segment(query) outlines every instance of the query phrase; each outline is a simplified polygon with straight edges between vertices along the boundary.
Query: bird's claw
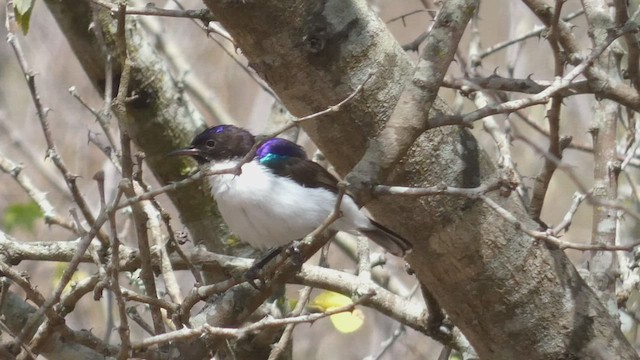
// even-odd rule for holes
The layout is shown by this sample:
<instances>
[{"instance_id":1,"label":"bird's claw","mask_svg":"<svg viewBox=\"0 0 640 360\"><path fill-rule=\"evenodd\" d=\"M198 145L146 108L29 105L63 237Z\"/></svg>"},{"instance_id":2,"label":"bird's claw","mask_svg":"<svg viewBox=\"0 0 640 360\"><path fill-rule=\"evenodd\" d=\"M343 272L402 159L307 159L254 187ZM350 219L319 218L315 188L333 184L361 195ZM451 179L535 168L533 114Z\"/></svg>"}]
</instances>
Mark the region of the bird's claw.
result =
<instances>
[{"instance_id":1,"label":"bird's claw","mask_svg":"<svg viewBox=\"0 0 640 360\"><path fill-rule=\"evenodd\" d=\"M282 247L277 247L279 248L274 248L269 251L260 258L255 260L251 267L245 272L244 277L247 282L253 287L257 290L262 290L266 288L266 282L263 276L263 268L272 260L282 251Z\"/></svg>"},{"instance_id":2,"label":"bird's claw","mask_svg":"<svg viewBox=\"0 0 640 360\"><path fill-rule=\"evenodd\" d=\"M257 266L261 264L254 264L246 271L244 275L244 279L256 290L261 291L266 288L266 283L263 277L261 271L263 266Z\"/></svg>"},{"instance_id":3,"label":"bird's claw","mask_svg":"<svg viewBox=\"0 0 640 360\"><path fill-rule=\"evenodd\" d=\"M291 243L286 249L286 253L296 265L298 267L302 266L302 265L305 261L304 257L303 257L301 249L300 250L301 241L297 240Z\"/></svg>"}]
</instances>

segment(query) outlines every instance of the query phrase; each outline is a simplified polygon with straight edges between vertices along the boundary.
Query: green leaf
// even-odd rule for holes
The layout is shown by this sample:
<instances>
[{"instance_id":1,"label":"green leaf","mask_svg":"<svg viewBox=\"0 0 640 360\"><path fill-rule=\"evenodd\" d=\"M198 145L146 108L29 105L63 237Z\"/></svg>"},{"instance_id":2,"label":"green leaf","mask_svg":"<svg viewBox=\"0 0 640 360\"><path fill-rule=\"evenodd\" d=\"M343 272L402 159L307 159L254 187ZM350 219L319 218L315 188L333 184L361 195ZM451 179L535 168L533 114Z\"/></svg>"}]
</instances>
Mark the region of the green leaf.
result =
<instances>
[{"instance_id":1,"label":"green leaf","mask_svg":"<svg viewBox=\"0 0 640 360\"><path fill-rule=\"evenodd\" d=\"M21 28L24 34L26 35L29 29L30 18L32 13L33 8L35 4L35 0L13 0L16 21Z\"/></svg>"},{"instance_id":2,"label":"green leaf","mask_svg":"<svg viewBox=\"0 0 640 360\"><path fill-rule=\"evenodd\" d=\"M3 227L9 232L16 228L22 228L28 231L33 232L35 221L43 217L43 214L38 206L35 202L29 202L27 203L18 203L10 205L6 210L3 219Z\"/></svg>"},{"instance_id":3,"label":"green leaf","mask_svg":"<svg viewBox=\"0 0 640 360\"><path fill-rule=\"evenodd\" d=\"M33 8L34 0L14 0L13 2L15 11L21 14L23 14L29 11Z\"/></svg>"}]
</instances>

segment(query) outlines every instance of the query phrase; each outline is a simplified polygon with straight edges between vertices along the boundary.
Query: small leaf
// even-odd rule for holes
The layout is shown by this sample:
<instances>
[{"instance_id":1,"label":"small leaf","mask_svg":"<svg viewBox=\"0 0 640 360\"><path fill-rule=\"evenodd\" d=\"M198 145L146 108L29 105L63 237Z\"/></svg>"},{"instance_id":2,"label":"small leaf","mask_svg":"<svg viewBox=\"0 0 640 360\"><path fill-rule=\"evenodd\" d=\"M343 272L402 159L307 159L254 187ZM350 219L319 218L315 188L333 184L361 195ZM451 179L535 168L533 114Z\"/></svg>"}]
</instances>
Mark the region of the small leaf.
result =
<instances>
[{"instance_id":1,"label":"small leaf","mask_svg":"<svg viewBox=\"0 0 640 360\"><path fill-rule=\"evenodd\" d=\"M186 176L184 177L191 175L196 169L196 167L192 165L194 164L190 164L186 166L182 166L179 171L181 176Z\"/></svg>"},{"instance_id":2,"label":"small leaf","mask_svg":"<svg viewBox=\"0 0 640 360\"><path fill-rule=\"evenodd\" d=\"M72 276L71 281L66 285L64 289L64 293L68 293L71 289L72 290L76 283L84 279L89 277L90 275L84 271L80 270L76 270ZM60 262L55 265L54 275L52 279L52 284L54 288L58 288L57 287L60 281L64 272L69 264Z\"/></svg>"},{"instance_id":3,"label":"small leaf","mask_svg":"<svg viewBox=\"0 0 640 360\"><path fill-rule=\"evenodd\" d=\"M31 232L33 232L35 221L43 217L43 214L38 206L35 202L29 202L27 203L18 203L10 205L6 210L3 219L3 225L8 232L10 232L16 228L22 228Z\"/></svg>"},{"instance_id":4,"label":"small leaf","mask_svg":"<svg viewBox=\"0 0 640 360\"><path fill-rule=\"evenodd\" d=\"M351 312L338 313L330 316L330 319L333 325L339 332L344 333L351 333L356 331L363 325L364 321L364 313L359 309L355 309Z\"/></svg>"},{"instance_id":5,"label":"small leaf","mask_svg":"<svg viewBox=\"0 0 640 360\"><path fill-rule=\"evenodd\" d=\"M23 14L29 11L33 8L34 0L14 0L13 2L14 6L14 10L18 13Z\"/></svg>"},{"instance_id":6,"label":"small leaf","mask_svg":"<svg viewBox=\"0 0 640 360\"><path fill-rule=\"evenodd\" d=\"M22 30L25 35L27 34L29 29L30 19L34 5L35 5L35 0L14 0L13 2L14 6L14 10L17 24L20 25Z\"/></svg>"},{"instance_id":7,"label":"small leaf","mask_svg":"<svg viewBox=\"0 0 640 360\"><path fill-rule=\"evenodd\" d=\"M352 300L348 297L338 293L329 291L323 291L310 302L309 306L318 311L323 312L327 310L344 306L352 304Z\"/></svg>"},{"instance_id":8,"label":"small leaf","mask_svg":"<svg viewBox=\"0 0 640 360\"><path fill-rule=\"evenodd\" d=\"M225 245L231 247L231 248L242 245L244 243L234 234L230 234L225 240Z\"/></svg>"},{"instance_id":9,"label":"small leaf","mask_svg":"<svg viewBox=\"0 0 640 360\"><path fill-rule=\"evenodd\" d=\"M323 312L353 304L352 300L348 297L341 294L329 291L323 291L310 302L309 307L315 310ZM330 320L335 328L342 333L350 333L359 329L364 324L364 315L362 311L358 309L355 309L351 312L338 313L330 316Z\"/></svg>"}]
</instances>

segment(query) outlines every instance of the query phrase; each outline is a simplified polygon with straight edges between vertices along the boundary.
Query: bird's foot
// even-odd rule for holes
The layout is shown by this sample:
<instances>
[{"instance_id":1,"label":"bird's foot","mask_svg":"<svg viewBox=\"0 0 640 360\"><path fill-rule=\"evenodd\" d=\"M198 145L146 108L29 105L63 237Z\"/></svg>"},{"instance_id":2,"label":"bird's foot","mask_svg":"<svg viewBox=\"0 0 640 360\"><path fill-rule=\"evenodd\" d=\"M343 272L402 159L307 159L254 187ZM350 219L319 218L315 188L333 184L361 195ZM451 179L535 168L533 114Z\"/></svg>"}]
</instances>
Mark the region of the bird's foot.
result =
<instances>
[{"instance_id":1,"label":"bird's foot","mask_svg":"<svg viewBox=\"0 0 640 360\"><path fill-rule=\"evenodd\" d=\"M255 290L261 291L266 288L266 283L262 275L261 270L263 269L256 267L255 263L244 273L244 280L250 284Z\"/></svg>"},{"instance_id":2,"label":"bird's foot","mask_svg":"<svg viewBox=\"0 0 640 360\"><path fill-rule=\"evenodd\" d=\"M266 286L266 282L263 276L263 270L265 266L282 252L283 247L279 247L271 249L261 257L255 260L251 267L246 271L244 275L244 279L253 287L257 290L263 290Z\"/></svg>"},{"instance_id":3,"label":"bird's foot","mask_svg":"<svg viewBox=\"0 0 640 360\"><path fill-rule=\"evenodd\" d=\"M305 260L303 256L302 252L299 247L303 244L301 240L296 240L291 243L291 244L287 246L286 253L288 256L294 263L297 267L301 267Z\"/></svg>"}]
</instances>

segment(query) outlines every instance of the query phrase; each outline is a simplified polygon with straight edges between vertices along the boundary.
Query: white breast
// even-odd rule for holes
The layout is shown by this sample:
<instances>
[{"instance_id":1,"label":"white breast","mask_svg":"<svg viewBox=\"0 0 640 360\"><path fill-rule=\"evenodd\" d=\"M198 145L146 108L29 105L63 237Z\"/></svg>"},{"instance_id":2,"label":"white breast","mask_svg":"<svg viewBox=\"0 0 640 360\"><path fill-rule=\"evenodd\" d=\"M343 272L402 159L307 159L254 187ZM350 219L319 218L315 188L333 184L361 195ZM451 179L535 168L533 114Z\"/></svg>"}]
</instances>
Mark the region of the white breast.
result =
<instances>
[{"instance_id":1,"label":"white breast","mask_svg":"<svg viewBox=\"0 0 640 360\"><path fill-rule=\"evenodd\" d=\"M242 175L216 175L210 176L212 191L225 222L238 237L252 246L261 249L285 245L294 240L303 238L321 224L333 210L337 198L336 194L321 188L310 188L301 186L291 179L274 175L255 160L242 166ZM342 217L332 224L332 229L352 232L361 229L373 228L368 218L360 212L356 205L350 197L344 196L341 206ZM211 165L212 170L231 168L235 163L225 162Z\"/></svg>"}]
</instances>

